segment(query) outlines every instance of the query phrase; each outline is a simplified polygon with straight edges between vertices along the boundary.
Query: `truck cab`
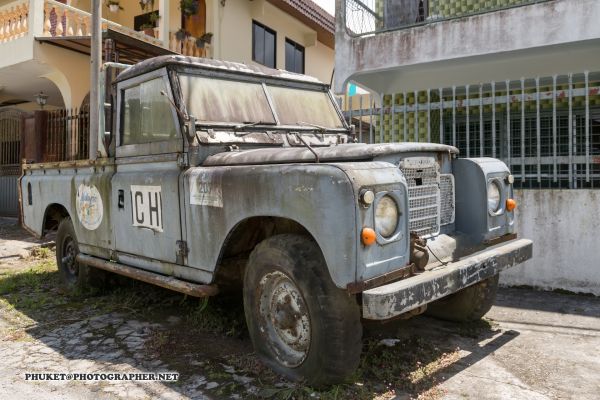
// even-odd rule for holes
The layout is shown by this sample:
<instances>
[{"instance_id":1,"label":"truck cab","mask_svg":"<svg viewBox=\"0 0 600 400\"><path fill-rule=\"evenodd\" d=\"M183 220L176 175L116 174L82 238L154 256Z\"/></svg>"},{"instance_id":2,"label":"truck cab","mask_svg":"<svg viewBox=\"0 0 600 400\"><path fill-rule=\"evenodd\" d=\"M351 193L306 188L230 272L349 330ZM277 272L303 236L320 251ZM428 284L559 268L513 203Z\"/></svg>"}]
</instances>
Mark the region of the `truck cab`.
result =
<instances>
[{"instance_id":1,"label":"truck cab","mask_svg":"<svg viewBox=\"0 0 600 400\"><path fill-rule=\"evenodd\" d=\"M93 160L25 165L20 183L23 225L39 236L57 228L57 262L64 285L74 287L100 284L106 270L197 296L212 296L238 282L243 290L246 319L255 350L270 367L292 379L307 379L313 386L340 382L358 366L361 346L361 319L386 320L428 312L444 319L465 320L480 319L492 305L500 271L531 258L532 242L517 238L514 223L515 202L512 197L512 176L504 163L493 158L461 159L455 147L428 143L358 144L326 84L307 76L243 64L177 56L166 56L148 60L122 71L112 85L111 130L106 142L106 156Z\"/></svg>"}]
</instances>

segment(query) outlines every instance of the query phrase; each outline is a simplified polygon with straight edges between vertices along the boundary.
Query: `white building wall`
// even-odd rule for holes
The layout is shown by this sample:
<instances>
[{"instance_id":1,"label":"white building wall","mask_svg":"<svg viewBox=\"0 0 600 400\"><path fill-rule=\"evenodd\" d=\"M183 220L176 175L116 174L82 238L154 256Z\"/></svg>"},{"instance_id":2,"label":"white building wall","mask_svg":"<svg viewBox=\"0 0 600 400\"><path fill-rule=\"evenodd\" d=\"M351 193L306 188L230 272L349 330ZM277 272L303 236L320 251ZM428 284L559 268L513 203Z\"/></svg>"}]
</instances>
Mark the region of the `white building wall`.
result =
<instances>
[{"instance_id":1,"label":"white building wall","mask_svg":"<svg viewBox=\"0 0 600 400\"><path fill-rule=\"evenodd\" d=\"M519 204L516 216L517 229L520 237L532 239L534 243L534 255L532 260L501 273L501 283L505 285L526 285L549 290L558 289L600 295L600 190L592 190L578 189L576 190L515 190L515 196Z\"/></svg>"}]
</instances>

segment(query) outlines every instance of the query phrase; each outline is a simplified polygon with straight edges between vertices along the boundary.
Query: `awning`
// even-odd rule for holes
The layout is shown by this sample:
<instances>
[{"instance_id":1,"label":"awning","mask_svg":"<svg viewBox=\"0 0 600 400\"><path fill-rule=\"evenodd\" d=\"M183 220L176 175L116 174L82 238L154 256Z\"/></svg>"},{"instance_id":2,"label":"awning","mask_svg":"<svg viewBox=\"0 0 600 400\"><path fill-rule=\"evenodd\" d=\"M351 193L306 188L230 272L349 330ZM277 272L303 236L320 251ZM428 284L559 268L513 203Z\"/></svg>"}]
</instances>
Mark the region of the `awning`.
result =
<instances>
[{"instance_id":1,"label":"awning","mask_svg":"<svg viewBox=\"0 0 600 400\"><path fill-rule=\"evenodd\" d=\"M103 57L105 62L109 61L118 62L126 64L135 64L146 59L161 55L179 54L164 48L144 41L114 30L110 29L103 31ZM66 36L44 37L36 37L36 40L41 43L47 43L86 55L90 55L91 51L91 36Z\"/></svg>"}]
</instances>

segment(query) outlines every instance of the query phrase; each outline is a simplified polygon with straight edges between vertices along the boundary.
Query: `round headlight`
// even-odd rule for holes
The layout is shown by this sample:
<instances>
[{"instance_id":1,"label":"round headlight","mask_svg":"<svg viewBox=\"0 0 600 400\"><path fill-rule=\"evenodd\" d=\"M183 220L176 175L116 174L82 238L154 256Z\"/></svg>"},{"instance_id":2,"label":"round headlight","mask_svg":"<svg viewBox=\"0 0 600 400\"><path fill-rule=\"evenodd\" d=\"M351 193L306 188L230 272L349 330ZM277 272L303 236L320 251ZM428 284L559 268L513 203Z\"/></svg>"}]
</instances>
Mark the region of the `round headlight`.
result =
<instances>
[{"instance_id":1,"label":"round headlight","mask_svg":"<svg viewBox=\"0 0 600 400\"><path fill-rule=\"evenodd\" d=\"M385 195L377 203L375 211L375 226L379 234L385 238L388 238L395 233L398 225L399 215L398 207L395 201L392 197Z\"/></svg>"},{"instance_id":2,"label":"round headlight","mask_svg":"<svg viewBox=\"0 0 600 400\"><path fill-rule=\"evenodd\" d=\"M497 213L501 205L501 189L497 181L491 181L488 185L488 210L492 213Z\"/></svg>"}]
</instances>

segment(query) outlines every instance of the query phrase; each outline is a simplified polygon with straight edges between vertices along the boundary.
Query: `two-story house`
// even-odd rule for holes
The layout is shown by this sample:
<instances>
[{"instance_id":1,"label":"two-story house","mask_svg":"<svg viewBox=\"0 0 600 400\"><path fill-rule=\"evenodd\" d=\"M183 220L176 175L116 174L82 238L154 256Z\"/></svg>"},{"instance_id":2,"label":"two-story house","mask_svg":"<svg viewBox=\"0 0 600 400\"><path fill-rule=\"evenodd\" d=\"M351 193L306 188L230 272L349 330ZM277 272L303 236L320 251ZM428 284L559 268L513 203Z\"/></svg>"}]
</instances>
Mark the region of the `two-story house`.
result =
<instances>
[{"instance_id":1,"label":"two-story house","mask_svg":"<svg viewBox=\"0 0 600 400\"><path fill-rule=\"evenodd\" d=\"M91 0L0 0L0 215L17 215L16 176L20 173L21 149L21 132L28 129L35 131L33 142L38 144L37 157L48 160L84 158L87 153L87 107L90 88L90 60ZM331 82L334 63L334 17L309 0L102 0L103 60L131 64L156 55L175 54L213 58L250 64L254 63L314 76L325 82Z\"/></svg>"}]
</instances>

